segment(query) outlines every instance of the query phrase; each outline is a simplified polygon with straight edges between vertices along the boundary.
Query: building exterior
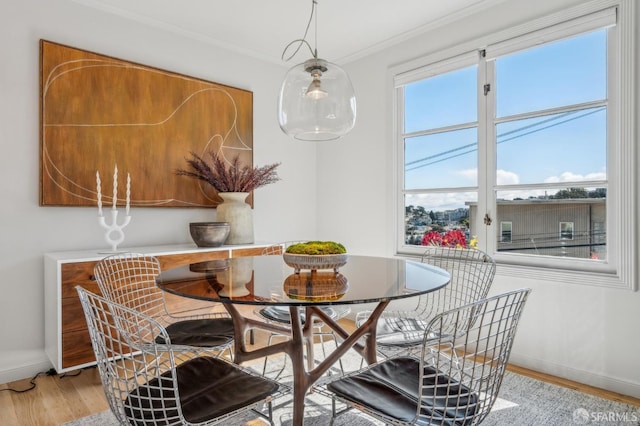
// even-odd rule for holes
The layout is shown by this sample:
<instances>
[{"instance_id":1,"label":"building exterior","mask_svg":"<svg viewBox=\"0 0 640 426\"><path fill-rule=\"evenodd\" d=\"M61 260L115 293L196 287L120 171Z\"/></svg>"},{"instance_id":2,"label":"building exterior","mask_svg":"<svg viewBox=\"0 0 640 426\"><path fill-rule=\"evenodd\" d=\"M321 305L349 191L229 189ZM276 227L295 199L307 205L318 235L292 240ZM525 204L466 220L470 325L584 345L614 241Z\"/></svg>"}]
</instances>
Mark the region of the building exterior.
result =
<instances>
[{"instance_id":1,"label":"building exterior","mask_svg":"<svg viewBox=\"0 0 640 426\"><path fill-rule=\"evenodd\" d=\"M606 198L556 199L540 198L542 199L512 200L499 200L497 206L497 233L498 251L507 251L542 255L606 259ZM470 234L475 236L477 225L482 218L478 216L477 204L469 202L469 218Z\"/></svg>"}]
</instances>

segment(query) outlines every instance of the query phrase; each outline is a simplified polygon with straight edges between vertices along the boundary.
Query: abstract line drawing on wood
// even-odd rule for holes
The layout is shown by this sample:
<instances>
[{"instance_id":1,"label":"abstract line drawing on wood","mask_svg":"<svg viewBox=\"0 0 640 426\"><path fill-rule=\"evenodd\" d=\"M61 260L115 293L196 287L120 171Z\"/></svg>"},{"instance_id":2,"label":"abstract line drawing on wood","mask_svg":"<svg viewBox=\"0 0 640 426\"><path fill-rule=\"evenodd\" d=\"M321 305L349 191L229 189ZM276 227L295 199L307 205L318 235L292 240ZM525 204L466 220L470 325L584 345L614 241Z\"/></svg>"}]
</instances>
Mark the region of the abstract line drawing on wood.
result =
<instances>
[{"instance_id":1,"label":"abstract line drawing on wood","mask_svg":"<svg viewBox=\"0 0 640 426\"><path fill-rule=\"evenodd\" d=\"M111 188L115 164L124 176L131 175L131 207L192 207L215 206L222 201L213 189L196 180L175 175L175 169L184 168L191 151L200 155L211 149L229 161L238 155L243 165L253 166L253 96L251 92L50 42L40 40L40 206L97 206L96 170L100 173L103 185ZM125 195L118 195L117 205L124 206ZM105 203L113 203L108 194L103 194Z\"/></svg>"}]
</instances>

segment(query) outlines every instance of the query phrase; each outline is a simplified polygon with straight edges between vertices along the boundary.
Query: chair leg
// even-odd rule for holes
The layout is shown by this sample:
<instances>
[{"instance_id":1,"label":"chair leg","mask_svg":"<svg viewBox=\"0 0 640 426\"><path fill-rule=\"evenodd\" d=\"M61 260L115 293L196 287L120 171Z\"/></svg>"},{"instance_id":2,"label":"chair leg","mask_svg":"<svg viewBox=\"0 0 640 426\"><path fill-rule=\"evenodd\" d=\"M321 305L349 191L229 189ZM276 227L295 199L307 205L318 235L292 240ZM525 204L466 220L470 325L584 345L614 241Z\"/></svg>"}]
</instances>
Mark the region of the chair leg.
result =
<instances>
[{"instance_id":1,"label":"chair leg","mask_svg":"<svg viewBox=\"0 0 640 426\"><path fill-rule=\"evenodd\" d=\"M335 398L332 398L332 414L329 425L332 426L336 417L336 402Z\"/></svg>"},{"instance_id":2,"label":"chair leg","mask_svg":"<svg viewBox=\"0 0 640 426\"><path fill-rule=\"evenodd\" d=\"M331 334L331 338L332 337L336 346L336 350L339 347L337 338L334 332L332 330ZM338 360L340 367L340 369L343 376L345 373L343 365L342 358L339 358Z\"/></svg>"},{"instance_id":3,"label":"chair leg","mask_svg":"<svg viewBox=\"0 0 640 426\"><path fill-rule=\"evenodd\" d=\"M314 335L320 337L323 356L326 360L326 350L324 346L324 337L327 336L333 339L335 345L337 350L339 346L336 334L332 331L328 332L322 332L320 328ZM342 375L344 375L344 368L342 358L338 359ZM331 373L331 369L329 369L328 372Z\"/></svg>"},{"instance_id":4,"label":"chair leg","mask_svg":"<svg viewBox=\"0 0 640 426\"><path fill-rule=\"evenodd\" d=\"M263 370L262 375L265 376L266 376L266 369L268 360L268 356L266 356L264 357ZM267 345L269 346L271 343L271 339L272 341L273 334L270 334Z\"/></svg>"},{"instance_id":5,"label":"chair leg","mask_svg":"<svg viewBox=\"0 0 640 426\"><path fill-rule=\"evenodd\" d=\"M276 425L275 424L273 420L273 410L272 401L269 401L268 404L268 420L270 425L272 426Z\"/></svg>"},{"instance_id":6,"label":"chair leg","mask_svg":"<svg viewBox=\"0 0 640 426\"><path fill-rule=\"evenodd\" d=\"M324 345L324 338L325 334L319 330L318 335L320 337L320 341L323 354L323 359L326 359L326 351Z\"/></svg>"},{"instance_id":7,"label":"chair leg","mask_svg":"<svg viewBox=\"0 0 640 426\"><path fill-rule=\"evenodd\" d=\"M225 349L229 352L229 358L231 362L233 362L234 356L234 351L232 349L232 344Z\"/></svg>"},{"instance_id":8,"label":"chair leg","mask_svg":"<svg viewBox=\"0 0 640 426\"><path fill-rule=\"evenodd\" d=\"M260 408L254 407L251 411L258 415L262 419L268 422L268 425L275 426L275 422L273 420L273 401L274 400L270 399L264 403L262 403ZM265 415L262 404L266 405L267 409L267 413Z\"/></svg>"},{"instance_id":9,"label":"chair leg","mask_svg":"<svg viewBox=\"0 0 640 426\"><path fill-rule=\"evenodd\" d=\"M286 362L287 356L283 356L283 363L282 368L281 368L273 379L273 380L277 380L284 371L286 367ZM266 369L268 360L268 356L265 356L263 366L263 376L266 376ZM279 335L273 333L269 336L267 345L271 347L272 339L275 337L279 337Z\"/></svg>"}]
</instances>

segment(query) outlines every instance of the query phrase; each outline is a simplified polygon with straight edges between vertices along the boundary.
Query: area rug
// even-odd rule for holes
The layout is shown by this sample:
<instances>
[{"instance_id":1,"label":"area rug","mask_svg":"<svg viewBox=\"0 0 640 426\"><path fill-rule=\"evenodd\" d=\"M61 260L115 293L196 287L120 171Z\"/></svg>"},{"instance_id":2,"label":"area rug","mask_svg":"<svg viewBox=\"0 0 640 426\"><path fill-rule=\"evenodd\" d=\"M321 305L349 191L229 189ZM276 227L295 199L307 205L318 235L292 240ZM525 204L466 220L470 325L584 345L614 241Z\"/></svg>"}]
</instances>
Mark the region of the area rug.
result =
<instances>
[{"instance_id":1,"label":"area rug","mask_svg":"<svg viewBox=\"0 0 640 426\"><path fill-rule=\"evenodd\" d=\"M482 426L538 426L542 425L559 426L581 425L632 426L640 425L640 407L620 403L603 399L513 373L507 372L500 390L499 397L490 414L484 422ZM331 401L322 395L311 392L306 399L305 414L305 426L328 425L331 417ZM66 426L117 426L118 424L111 412L107 411L63 424ZM276 425L290 426L292 422L291 396L284 396L274 402L274 421ZM335 425L356 426L382 426L383 424L354 410L336 418ZM253 426L261 423L256 421L256 416L249 414L237 417L234 421L227 421L224 425ZM282 356L269 359L266 376L275 376L282 366ZM346 370L350 370L359 366L358 356L350 351L346 356L343 363ZM285 383L290 382L289 362L279 380ZM261 372L263 364L259 362L249 366ZM339 374L338 364L332 369L331 374Z\"/></svg>"}]
</instances>

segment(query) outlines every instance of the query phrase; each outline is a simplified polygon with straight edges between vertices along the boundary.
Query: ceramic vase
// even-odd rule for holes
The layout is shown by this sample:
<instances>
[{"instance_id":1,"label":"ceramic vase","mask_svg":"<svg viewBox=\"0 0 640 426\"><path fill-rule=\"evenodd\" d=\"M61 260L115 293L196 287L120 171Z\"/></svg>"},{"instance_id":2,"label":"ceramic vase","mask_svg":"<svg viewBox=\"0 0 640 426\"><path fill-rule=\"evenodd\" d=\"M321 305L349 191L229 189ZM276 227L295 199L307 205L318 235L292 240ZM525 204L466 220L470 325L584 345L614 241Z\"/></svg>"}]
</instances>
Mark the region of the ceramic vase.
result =
<instances>
[{"instance_id":1,"label":"ceramic vase","mask_svg":"<svg viewBox=\"0 0 640 426\"><path fill-rule=\"evenodd\" d=\"M245 201L249 193L245 192L229 192L218 194L224 201L217 206L217 221L230 223L230 231L225 243L230 245L245 244L250 244L254 242L253 218L253 213L250 205Z\"/></svg>"}]
</instances>

